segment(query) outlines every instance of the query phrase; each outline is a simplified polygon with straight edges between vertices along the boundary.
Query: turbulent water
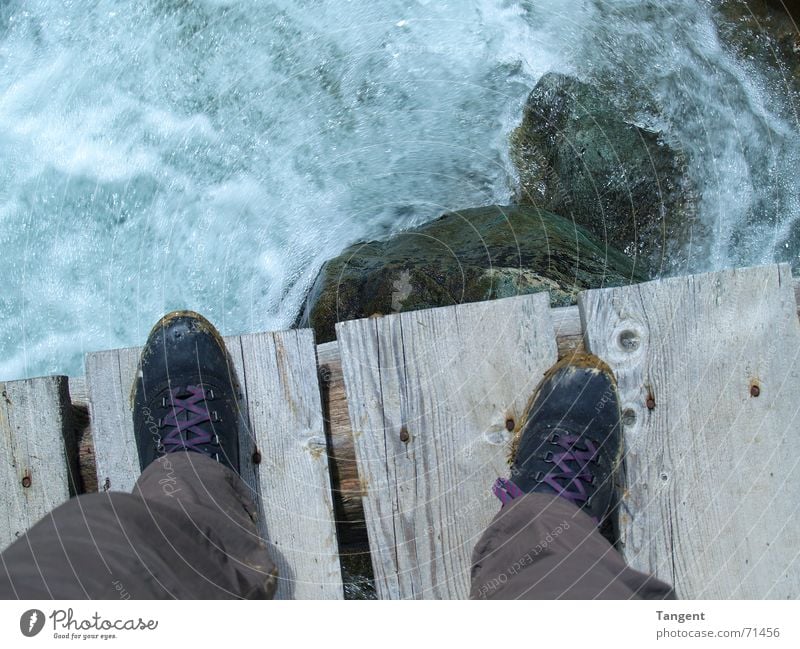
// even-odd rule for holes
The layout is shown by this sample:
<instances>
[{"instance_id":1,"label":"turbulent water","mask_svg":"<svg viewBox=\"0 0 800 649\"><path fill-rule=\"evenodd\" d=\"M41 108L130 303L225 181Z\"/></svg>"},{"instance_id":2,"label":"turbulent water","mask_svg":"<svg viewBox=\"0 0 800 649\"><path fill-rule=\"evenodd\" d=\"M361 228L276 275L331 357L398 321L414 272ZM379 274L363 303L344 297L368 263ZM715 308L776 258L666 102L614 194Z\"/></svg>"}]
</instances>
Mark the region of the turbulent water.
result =
<instances>
[{"instance_id":1,"label":"turbulent water","mask_svg":"<svg viewBox=\"0 0 800 649\"><path fill-rule=\"evenodd\" d=\"M153 0L134 3L45 0L0 1L0 274L4 279L0 302L0 380L56 372L80 374L84 351L141 344L156 317L177 306L202 311L227 334L289 326L319 266L349 243L423 222L449 209L510 201L515 181L508 154L508 134L519 121L525 97L542 74L553 69L604 83L646 124L658 127L684 152L697 189L701 217L711 232L701 259L708 268L796 257L792 228L799 215L797 118L759 70L736 61L718 41L708 5L696 1L626 2L463 0L289 0L285 1Z\"/></svg>"}]
</instances>

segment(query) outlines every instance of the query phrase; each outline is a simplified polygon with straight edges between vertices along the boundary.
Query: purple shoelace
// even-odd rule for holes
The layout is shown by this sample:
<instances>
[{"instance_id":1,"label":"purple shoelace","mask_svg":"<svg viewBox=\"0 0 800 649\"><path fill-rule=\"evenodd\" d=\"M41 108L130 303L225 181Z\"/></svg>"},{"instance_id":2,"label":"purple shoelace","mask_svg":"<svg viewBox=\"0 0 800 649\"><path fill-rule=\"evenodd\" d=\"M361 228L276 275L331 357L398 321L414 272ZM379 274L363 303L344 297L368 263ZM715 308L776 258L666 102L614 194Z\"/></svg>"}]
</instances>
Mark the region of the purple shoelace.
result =
<instances>
[{"instance_id":1,"label":"purple shoelace","mask_svg":"<svg viewBox=\"0 0 800 649\"><path fill-rule=\"evenodd\" d=\"M547 484L560 496L568 500L579 507L589 499L589 495L586 489L586 484L591 484L593 477L588 464L597 456L598 450L593 442L575 435L560 434L555 443L565 451L552 454L551 462L561 471L549 471L542 479L542 483ZM586 445L586 450L580 450L575 446L579 441ZM568 462L576 463L578 468L573 468ZM566 481L566 485L562 485L562 481Z\"/></svg>"},{"instance_id":2,"label":"purple shoelace","mask_svg":"<svg viewBox=\"0 0 800 649\"><path fill-rule=\"evenodd\" d=\"M515 499L521 497L523 493L518 486L508 479L500 477L494 482L492 489L493 493L501 502L502 506L503 506Z\"/></svg>"},{"instance_id":3,"label":"purple shoelace","mask_svg":"<svg viewBox=\"0 0 800 649\"><path fill-rule=\"evenodd\" d=\"M183 388L170 389L165 406L170 408L170 413L162 420L161 425L173 428L161 439L166 453L182 450L189 450L203 452L200 446L213 443L215 436L210 432L201 428L200 424L211 422L211 414L205 402L210 397L209 392L200 385L194 386L190 385Z\"/></svg>"},{"instance_id":4,"label":"purple shoelace","mask_svg":"<svg viewBox=\"0 0 800 649\"><path fill-rule=\"evenodd\" d=\"M565 451L551 454L549 461L561 471L551 471L541 478L541 483L550 487L557 495L566 499L579 507L588 500L589 496L585 484L591 484L593 477L588 466L597 454L598 450L594 443L574 435L560 434L556 442ZM492 488L493 493L501 502L502 506L523 495L519 487L510 480L503 478L498 478ZM582 441L586 445L586 450L578 450L575 445L578 441ZM576 468L571 467L568 461L577 464ZM560 481L566 481L566 486L562 485Z\"/></svg>"}]
</instances>

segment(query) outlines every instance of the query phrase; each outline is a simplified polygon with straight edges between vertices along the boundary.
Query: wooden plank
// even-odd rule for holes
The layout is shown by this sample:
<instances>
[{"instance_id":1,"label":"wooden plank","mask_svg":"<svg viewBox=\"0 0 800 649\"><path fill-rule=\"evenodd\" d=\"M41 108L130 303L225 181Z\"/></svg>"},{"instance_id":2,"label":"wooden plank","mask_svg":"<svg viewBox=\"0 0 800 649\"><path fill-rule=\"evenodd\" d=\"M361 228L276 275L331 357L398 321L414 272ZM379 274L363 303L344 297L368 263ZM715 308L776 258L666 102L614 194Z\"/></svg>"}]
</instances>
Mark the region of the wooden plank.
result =
<instances>
[{"instance_id":1,"label":"wooden plank","mask_svg":"<svg viewBox=\"0 0 800 649\"><path fill-rule=\"evenodd\" d=\"M795 598L800 596L800 531L795 523L800 500L800 463L797 459L800 376L800 335L794 290L788 265L729 271L585 292L579 299L587 347L609 363L617 375L625 421L626 454L621 523L623 554L631 565L673 583L682 598Z\"/></svg>"},{"instance_id":2,"label":"wooden plank","mask_svg":"<svg viewBox=\"0 0 800 649\"><path fill-rule=\"evenodd\" d=\"M89 353L85 359L86 384L94 445L98 490L103 491L111 490L130 492L140 472L131 415L131 391L138 364L140 348L129 348Z\"/></svg>"},{"instance_id":3,"label":"wooden plank","mask_svg":"<svg viewBox=\"0 0 800 649\"><path fill-rule=\"evenodd\" d=\"M86 384L84 376L78 377L68 377L68 386L70 399L72 406L87 407L88 409L88 395L86 391Z\"/></svg>"},{"instance_id":4,"label":"wooden plank","mask_svg":"<svg viewBox=\"0 0 800 649\"><path fill-rule=\"evenodd\" d=\"M18 381L0 382L0 488L4 504L0 527L0 550L4 549L45 515L70 497L71 465L73 459L70 452L71 440L70 408L66 376L52 376Z\"/></svg>"},{"instance_id":5,"label":"wooden plank","mask_svg":"<svg viewBox=\"0 0 800 649\"><path fill-rule=\"evenodd\" d=\"M361 494L361 481L358 474L353 439L337 341L317 345L318 366L322 387L323 410L329 422L330 453L329 464L333 482L340 548L359 552L367 546L367 540ZM85 412L87 397L83 377L70 378L70 394L73 405L73 420L77 421L81 481L83 489L89 491L97 491L94 446L90 427ZM578 306L553 308L551 314L560 357L566 356L583 346L583 334ZM800 283L795 278L794 286L796 294L800 291Z\"/></svg>"},{"instance_id":6,"label":"wooden plank","mask_svg":"<svg viewBox=\"0 0 800 649\"><path fill-rule=\"evenodd\" d=\"M343 592L336 540L313 336L309 329L224 338L244 393L247 426L242 430L240 440L241 474L261 505L261 532L280 571L277 598L343 598ZM86 357L86 380L89 397L99 488L129 491L140 473L134 440L130 404L131 387L135 378L140 348L91 353ZM259 451L261 462L255 466L252 459L255 450Z\"/></svg>"},{"instance_id":7,"label":"wooden plank","mask_svg":"<svg viewBox=\"0 0 800 649\"><path fill-rule=\"evenodd\" d=\"M341 371L341 365L337 341L317 345L318 361L321 379L328 384L329 390L323 394L324 406L329 413L332 445L331 456L332 468L337 468L342 481L341 488L344 513L346 522L357 522L363 520L358 477L355 467L355 454ZM578 306L550 309L560 358L583 346L583 333ZM93 446L91 431L87 426L81 447L81 473L84 477L84 485L95 472ZM85 408L88 400L84 377L71 377L69 381L71 398L74 408ZM793 279L796 298L800 295L800 280Z\"/></svg>"},{"instance_id":8,"label":"wooden plank","mask_svg":"<svg viewBox=\"0 0 800 649\"><path fill-rule=\"evenodd\" d=\"M520 422L531 394L544 372L557 358L547 293L352 321L336 325L360 474L377 591L380 598L464 598L468 594L471 550L499 507L490 490L496 476L508 474L509 443Z\"/></svg>"},{"instance_id":9,"label":"wooden plank","mask_svg":"<svg viewBox=\"0 0 800 649\"><path fill-rule=\"evenodd\" d=\"M323 410L329 424L329 465L333 481L335 509L339 523L339 545L358 550L367 544L361 489L361 483L358 472L337 340L317 345L318 370L322 389ZM73 410L73 418L78 424L79 465L82 485L86 491L97 491L97 469L91 425L85 412L88 405L88 395L84 377L71 377L69 381ZM580 318L577 305L550 310L560 358L582 348L583 342ZM124 471L116 476L115 482L121 478L123 483L133 479ZM101 361L98 371L111 367L107 361ZM136 358L122 359L123 364L136 363ZM106 473L111 483L114 471L109 469ZM121 458L113 457L106 460L106 465ZM121 424L127 426L127 416ZM109 430L109 426L103 426L102 430ZM132 428L129 432L132 441Z\"/></svg>"},{"instance_id":10,"label":"wooden plank","mask_svg":"<svg viewBox=\"0 0 800 649\"><path fill-rule=\"evenodd\" d=\"M264 534L270 543L271 554L280 569L278 598L313 599L343 599L343 591L334 520L332 496L313 333L309 328L270 334L253 334L240 337L243 362L239 375L243 377L253 438L262 458L257 474L266 529Z\"/></svg>"}]
</instances>

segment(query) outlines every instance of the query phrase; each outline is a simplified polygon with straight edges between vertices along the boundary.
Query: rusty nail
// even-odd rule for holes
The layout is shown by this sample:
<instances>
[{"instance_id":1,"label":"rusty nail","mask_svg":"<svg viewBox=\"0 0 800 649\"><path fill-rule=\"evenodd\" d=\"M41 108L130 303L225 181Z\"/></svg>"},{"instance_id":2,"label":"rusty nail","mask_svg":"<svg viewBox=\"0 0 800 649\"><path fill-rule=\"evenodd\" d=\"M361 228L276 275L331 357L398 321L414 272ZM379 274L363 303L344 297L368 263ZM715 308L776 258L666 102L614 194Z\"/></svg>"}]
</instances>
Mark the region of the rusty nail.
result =
<instances>
[{"instance_id":1,"label":"rusty nail","mask_svg":"<svg viewBox=\"0 0 800 649\"><path fill-rule=\"evenodd\" d=\"M646 406L649 410L653 410L654 409L656 404L653 395L648 395L647 399L646 400Z\"/></svg>"},{"instance_id":2,"label":"rusty nail","mask_svg":"<svg viewBox=\"0 0 800 649\"><path fill-rule=\"evenodd\" d=\"M505 425L506 429L510 432L514 430L515 426L515 422L513 418L508 418L505 423Z\"/></svg>"},{"instance_id":3,"label":"rusty nail","mask_svg":"<svg viewBox=\"0 0 800 649\"><path fill-rule=\"evenodd\" d=\"M400 431L399 437L401 442L406 443L409 441L410 437L408 432L405 426L403 426Z\"/></svg>"},{"instance_id":4,"label":"rusty nail","mask_svg":"<svg viewBox=\"0 0 800 649\"><path fill-rule=\"evenodd\" d=\"M252 455L252 463L256 465L257 465L261 463L261 455L259 451L255 450Z\"/></svg>"},{"instance_id":5,"label":"rusty nail","mask_svg":"<svg viewBox=\"0 0 800 649\"><path fill-rule=\"evenodd\" d=\"M28 488L31 486L32 482L31 475L27 474L22 478L21 483L24 488Z\"/></svg>"},{"instance_id":6,"label":"rusty nail","mask_svg":"<svg viewBox=\"0 0 800 649\"><path fill-rule=\"evenodd\" d=\"M750 395L753 397L758 397L760 394L760 388L759 386L755 384L751 386L750 391Z\"/></svg>"}]
</instances>

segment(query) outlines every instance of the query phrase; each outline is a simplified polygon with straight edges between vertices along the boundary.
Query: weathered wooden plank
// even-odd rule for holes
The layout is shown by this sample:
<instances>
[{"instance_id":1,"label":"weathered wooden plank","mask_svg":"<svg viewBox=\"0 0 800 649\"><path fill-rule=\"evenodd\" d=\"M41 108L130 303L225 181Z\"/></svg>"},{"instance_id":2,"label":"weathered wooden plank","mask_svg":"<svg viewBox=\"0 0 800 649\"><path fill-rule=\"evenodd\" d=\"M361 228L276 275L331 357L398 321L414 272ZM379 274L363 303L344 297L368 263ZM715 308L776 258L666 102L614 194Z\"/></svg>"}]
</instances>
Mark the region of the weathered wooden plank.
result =
<instances>
[{"instance_id":1,"label":"weathered wooden plank","mask_svg":"<svg viewBox=\"0 0 800 649\"><path fill-rule=\"evenodd\" d=\"M68 377L68 385L70 400L73 406L88 407L88 395L86 389L86 384L85 379L82 375L78 377Z\"/></svg>"},{"instance_id":2,"label":"weathered wooden plank","mask_svg":"<svg viewBox=\"0 0 800 649\"><path fill-rule=\"evenodd\" d=\"M797 459L800 376L800 330L790 269L785 265L729 271L586 292L579 299L587 347L610 363L618 379L625 420L626 455L621 523L622 551L630 564L673 583L682 598L795 598L800 596L800 530L795 523L800 493L800 464Z\"/></svg>"},{"instance_id":3,"label":"weathered wooden plank","mask_svg":"<svg viewBox=\"0 0 800 649\"><path fill-rule=\"evenodd\" d=\"M358 474L337 341L317 345L319 371L322 387L323 410L329 423L330 452L329 465L334 485L335 509L339 527L339 547L359 551L366 546L367 540L361 496L361 482ZM73 404L73 418L79 431L78 437L81 479L83 488L88 491L97 491L94 446L90 428L86 422L85 405L88 398L82 377L70 378L70 394ZM583 334L578 306L551 309L551 315L560 358L566 356L583 346ZM795 293L800 292L800 283L794 279Z\"/></svg>"},{"instance_id":4,"label":"weathered wooden plank","mask_svg":"<svg viewBox=\"0 0 800 649\"><path fill-rule=\"evenodd\" d=\"M241 475L260 500L262 533L269 543L271 553L280 571L277 598L343 598L343 593L336 541L313 334L309 329L224 338L243 390L248 424L242 431L240 439ZM99 488L129 491L139 476L139 468L133 433L130 400L140 349L135 348L88 354L86 360L86 380L89 397ZM253 464L254 450L260 451L260 464Z\"/></svg>"},{"instance_id":5,"label":"weathered wooden plank","mask_svg":"<svg viewBox=\"0 0 800 649\"><path fill-rule=\"evenodd\" d=\"M322 390L323 409L329 428L329 465L332 476L336 517L339 524L339 544L341 548L358 552L366 548L367 542L361 491L361 483L358 472L337 341L317 345L318 368ZM98 490L96 460L90 423L85 415L88 399L84 377L74 377L69 380L73 409L73 418L77 423L81 483L86 491ZM572 352L583 344L578 308L574 306L552 309L551 313L560 357Z\"/></svg>"},{"instance_id":6,"label":"weathered wooden plank","mask_svg":"<svg viewBox=\"0 0 800 649\"><path fill-rule=\"evenodd\" d=\"M72 431L70 420L70 407L66 376L53 376L19 381L0 382L0 484L4 506L0 521L0 550L4 549L46 514L70 498L70 481L76 477L70 475L74 467L70 448Z\"/></svg>"},{"instance_id":7,"label":"weathered wooden plank","mask_svg":"<svg viewBox=\"0 0 800 649\"><path fill-rule=\"evenodd\" d=\"M141 348L128 348L90 353L85 357L86 391L88 395L97 475L98 490L131 491L140 472L131 416L131 393Z\"/></svg>"},{"instance_id":8,"label":"weathered wooden plank","mask_svg":"<svg viewBox=\"0 0 800 649\"><path fill-rule=\"evenodd\" d=\"M507 475L509 444L535 386L557 357L547 294L540 294L339 323L337 333L360 474L377 590L380 598L464 598L468 593L470 557L473 546L499 507L491 494L491 484L498 475Z\"/></svg>"},{"instance_id":9,"label":"weathered wooden plank","mask_svg":"<svg viewBox=\"0 0 800 649\"><path fill-rule=\"evenodd\" d=\"M239 338L244 361L242 371L252 433L262 459L258 466L257 477L266 527L265 534L270 543L271 553L280 570L278 598L315 599L342 599L343 589L334 521L333 506L313 332L307 328L271 334L244 335Z\"/></svg>"},{"instance_id":10,"label":"weathered wooden plank","mask_svg":"<svg viewBox=\"0 0 800 649\"><path fill-rule=\"evenodd\" d=\"M337 341L317 345L318 362L320 367L320 377L330 388L323 394L324 407L329 413L332 443L331 462L341 477L343 513L347 522L357 522L363 520L363 511L361 506L352 435L347 409ZM578 306L550 309L560 358L583 346L583 333ZM91 432L87 426L81 447L81 473L86 484L94 480L94 456ZM71 377L69 381L71 398L74 408L85 409L88 399L84 377ZM793 279L796 298L800 295L800 280Z\"/></svg>"}]
</instances>

